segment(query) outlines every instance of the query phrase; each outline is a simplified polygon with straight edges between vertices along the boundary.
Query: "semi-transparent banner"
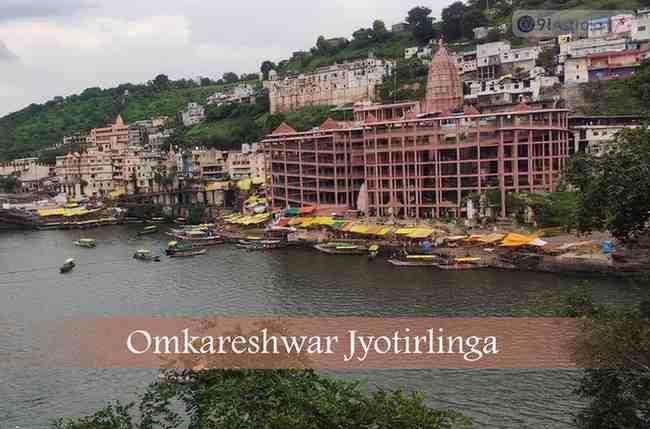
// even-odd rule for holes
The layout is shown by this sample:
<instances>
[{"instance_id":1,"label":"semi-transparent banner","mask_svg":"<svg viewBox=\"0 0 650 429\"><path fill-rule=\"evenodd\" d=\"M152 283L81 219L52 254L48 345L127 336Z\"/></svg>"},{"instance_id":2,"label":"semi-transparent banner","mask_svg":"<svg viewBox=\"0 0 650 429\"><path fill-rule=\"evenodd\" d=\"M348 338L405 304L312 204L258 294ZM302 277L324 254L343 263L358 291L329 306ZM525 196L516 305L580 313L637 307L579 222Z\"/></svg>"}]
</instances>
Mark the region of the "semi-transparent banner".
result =
<instances>
[{"instance_id":1,"label":"semi-transparent banner","mask_svg":"<svg viewBox=\"0 0 650 429\"><path fill-rule=\"evenodd\" d=\"M326 368L330 369L501 368L578 368L573 352L579 320L569 318L417 318L307 317L216 317L201 319L179 318L107 318L88 320L74 320L41 324L30 330L30 344L22 347L19 355L8 354L5 364L42 367L207 369L212 368Z\"/></svg>"}]
</instances>

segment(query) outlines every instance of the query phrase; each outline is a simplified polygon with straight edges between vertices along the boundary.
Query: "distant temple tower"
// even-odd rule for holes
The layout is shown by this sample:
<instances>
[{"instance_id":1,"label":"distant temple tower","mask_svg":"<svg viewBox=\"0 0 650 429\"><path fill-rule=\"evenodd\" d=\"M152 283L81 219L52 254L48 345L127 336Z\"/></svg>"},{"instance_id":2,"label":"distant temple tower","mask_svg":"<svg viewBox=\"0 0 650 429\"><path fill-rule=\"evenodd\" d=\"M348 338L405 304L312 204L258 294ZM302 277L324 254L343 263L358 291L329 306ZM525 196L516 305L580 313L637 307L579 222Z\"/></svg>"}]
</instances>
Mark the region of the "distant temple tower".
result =
<instances>
[{"instance_id":1,"label":"distant temple tower","mask_svg":"<svg viewBox=\"0 0 650 429\"><path fill-rule=\"evenodd\" d=\"M432 58L429 70L426 96L424 110L426 113L449 112L456 110L462 107L463 101L463 87L455 65L449 55L441 40L438 41L438 49Z\"/></svg>"}]
</instances>

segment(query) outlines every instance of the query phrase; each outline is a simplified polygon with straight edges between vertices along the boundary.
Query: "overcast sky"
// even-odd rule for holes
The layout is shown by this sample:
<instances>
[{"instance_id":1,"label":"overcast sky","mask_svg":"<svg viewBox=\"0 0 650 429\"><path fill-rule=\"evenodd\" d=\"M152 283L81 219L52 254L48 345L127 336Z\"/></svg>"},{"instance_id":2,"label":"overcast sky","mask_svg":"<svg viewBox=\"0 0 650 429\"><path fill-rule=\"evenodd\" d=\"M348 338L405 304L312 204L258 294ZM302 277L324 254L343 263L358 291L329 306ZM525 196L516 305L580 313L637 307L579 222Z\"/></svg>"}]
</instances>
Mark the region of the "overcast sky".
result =
<instances>
[{"instance_id":1,"label":"overcast sky","mask_svg":"<svg viewBox=\"0 0 650 429\"><path fill-rule=\"evenodd\" d=\"M375 18L383 19L388 26L403 20L408 10L418 4L432 8L434 17L451 1L383 0L254 0L245 1L200 0L0 0L0 116L20 109L31 103L42 103L58 95L64 96L76 93L93 86L109 87L126 82L140 83L151 79L160 72L174 78L205 76L218 79L224 72L257 72L262 59L277 61L287 58L293 51L312 47L318 35L350 37L353 31L361 27L369 27Z\"/></svg>"}]
</instances>

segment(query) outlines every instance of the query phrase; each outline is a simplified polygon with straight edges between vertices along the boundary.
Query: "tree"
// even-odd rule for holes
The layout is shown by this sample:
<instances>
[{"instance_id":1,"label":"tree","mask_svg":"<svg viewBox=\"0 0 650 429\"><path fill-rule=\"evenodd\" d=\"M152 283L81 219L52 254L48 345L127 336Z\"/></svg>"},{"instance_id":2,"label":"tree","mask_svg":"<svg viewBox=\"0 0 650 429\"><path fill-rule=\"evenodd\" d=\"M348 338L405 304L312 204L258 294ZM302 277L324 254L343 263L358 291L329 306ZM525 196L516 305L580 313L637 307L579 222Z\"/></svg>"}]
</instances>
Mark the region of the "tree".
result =
<instances>
[{"instance_id":1,"label":"tree","mask_svg":"<svg viewBox=\"0 0 650 429\"><path fill-rule=\"evenodd\" d=\"M170 81L167 75L163 74L158 74L154 79L153 84L156 89L160 90L164 90L169 88L170 86Z\"/></svg>"},{"instance_id":2,"label":"tree","mask_svg":"<svg viewBox=\"0 0 650 429\"><path fill-rule=\"evenodd\" d=\"M15 174L9 174L11 175L4 176L0 175L0 191L6 193L16 193L19 184L19 180Z\"/></svg>"},{"instance_id":3,"label":"tree","mask_svg":"<svg viewBox=\"0 0 650 429\"><path fill-rule=\"evenodd\" d=\"M433 21L430 15L432 11L426 7L415 7L409 11L406 20L414 37L419 45L423 45L436 36L436 33L433 26Z\"/></svg>"},{"instance_id":4,"label":"tree","mask_svg":"<svg viewBox=\"0 0 650 429\"><path fill-rule=\"evenodd\" d=\"M234 83L239 81L239 77L236 73L232 72L225 72L222 77L223 81L227 84Z\"/></svg>"},{"instance_id":5,"label":"tree","mask_svg":"<svg viewBox=\"0 0 650 429\"><path fill-rule=\"evenodd\" d=\"M461 20L462 37L466 39L472 39L474 34L472 29L483 26L487 24L487 20L483 14L479 9L473 8L466 8Z\"/></svg>"},{"instance_id":6,"label":"tree","mask_svg":"<svg viewBox=\"0 0 650 429\"><path fill-rule=\"evenodd\" d=\"M636 238L645 228L646 223L650 217L650 131L644 126L633 130L627 130L620 134L616 142L603 155L577 155L570 164L568 174L569 181L578 188L578 205L576 215L577 227L580 232L588 232L595 229L607 229L617 238L623 241Z\"/></svg>"},{"instance_id":7,"label":"tree","mask_svg":"<svg viewBox=\"0 0 650 429\"><path fill-rule=\"evenodd\" d=\"M329 50L329 45L326 40L324 36L320 35L322 36L319 36L316 42L316 49L319 54L327 54Z\"/></svg>"},{"instance_id":8,"label":"tree","mask_svg":"<svg viewBox=\"0 0 650 429\"><path fill-rule=\"evenodd\" d=\"M372 27L374 39L378 41L383 41L387 39L390 35L390 34L387 29L385 23L381 20L375 20L373 23L373 27Z\"/></svg>"},{"instance_id":9,"label":"tree","mask_svg":"<svg viewBox=\"0 0 650 429\"><path fill-rule=\"evenodd\" d=\"M552 69L555 64L556 49L552 48L548 48L541 51L536 61L536 65L543 67L548 70Z\"/></svg>"},{"instance_id":10,"label":"tree","mask_svg":"<svg viewBox=\"0 0 650 429\"><path fill-rule=\"evenodd\" d=\"M574 353L579 365L586 368L577 393L590 402L576 417L578 427L586 429L600 429L619 428L640 429L650 427L650 345L650 301L644 301L631 308L621 309L595 305L589 294L589 290L583 285L581 289L571 294L567 316L580 318Z\"/></svg>"},{"instance_id":11,"label":"tree","mask_svg":"<svg viewBox=\"0 0 650 429\"><path fill-rule=\"evenodd\" d=\"M442 11L441 17L443 22L443 33L445 40L452 41L457 41L463 38L467 31L466 25L468 27L470 25L464 22L464 16L468 9L461 1L458 1L453 3ZM473 27L468 29L473 31Z\"/></svg>"},{"instance_id":12,"label":"tree","mask_svg":"<svg viewBox=\"0 0 650 429\"><path fill-rule=\"evenodd\" d=\"M173 376L181 375L187 383L163 382L152 384L140 398L138 408L139 420L132 416L137 413L134 404L109 406L90 416L75 420L59 420L52 427L56 429L128 429L179 428L182 424L191 428L291 429L368 428L387 429L391 428L410 429L424 428L431 429L471 426L469 420L456 412L429 408L425 405L423 396L417 392L407 395L400 391L378 391L368 394L362 392L359 383L322 377L310 370L210 370L199 372L172 373ZM180 401L180 407L172 407L173 401Z\"/></svg>"},{"instance_id":13,"label":"tree","mask_svg":"<svg viewBox=\"0 0 650 429\"><path fill-rule=\"evenodd\" d=\"M276 68L276 66L273 62L269 60L265 60L260 66L260 70L262 74L264 80L268 80L268 75L270 71Z\"/></svg>"}]
</instances>

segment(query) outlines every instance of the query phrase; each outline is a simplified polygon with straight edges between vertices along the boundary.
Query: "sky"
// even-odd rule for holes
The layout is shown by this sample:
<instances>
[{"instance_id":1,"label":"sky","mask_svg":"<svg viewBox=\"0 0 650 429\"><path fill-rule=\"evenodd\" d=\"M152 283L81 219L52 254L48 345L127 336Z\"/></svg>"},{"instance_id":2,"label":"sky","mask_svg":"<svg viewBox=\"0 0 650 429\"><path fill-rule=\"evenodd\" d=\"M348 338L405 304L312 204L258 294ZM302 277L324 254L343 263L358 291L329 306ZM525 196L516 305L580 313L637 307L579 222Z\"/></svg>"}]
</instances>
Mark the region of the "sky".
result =
<instances>
[{"instance_id":1,"label":"sky","mask_svg":"<svg viewBox=\"0 0 650 429\"><path fill-rule=\"evenodd\" d=\"M42 103L56 96L66 96L82 92L85 88L98 86L108 88L121 83L144 83L162 72L173 79L206 76L217 80L225 72L248 73L257 72L263 60L277 61L290 57L293 51L309 49L321 33L324 37L350 36L356 29L371 26L374 19L382 19L388 27L402 21L412 7L423 5L433 10L432 15L438 17L441 11L452 0L271 0L225 1L211 0L0 0L0 116L23 108L32 103Z\"/></svg>"}]
</instances>

